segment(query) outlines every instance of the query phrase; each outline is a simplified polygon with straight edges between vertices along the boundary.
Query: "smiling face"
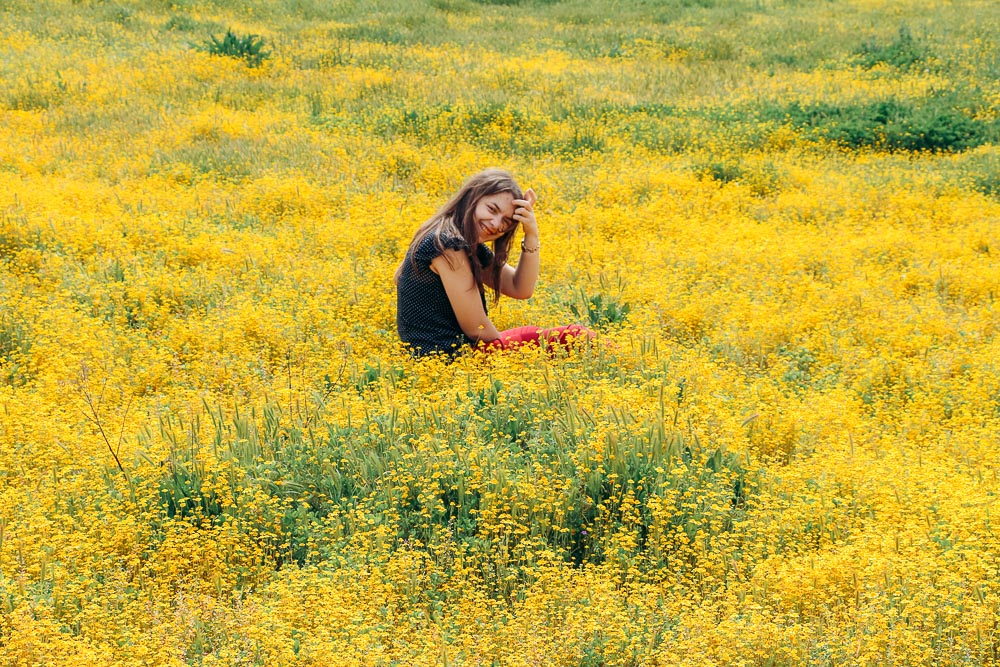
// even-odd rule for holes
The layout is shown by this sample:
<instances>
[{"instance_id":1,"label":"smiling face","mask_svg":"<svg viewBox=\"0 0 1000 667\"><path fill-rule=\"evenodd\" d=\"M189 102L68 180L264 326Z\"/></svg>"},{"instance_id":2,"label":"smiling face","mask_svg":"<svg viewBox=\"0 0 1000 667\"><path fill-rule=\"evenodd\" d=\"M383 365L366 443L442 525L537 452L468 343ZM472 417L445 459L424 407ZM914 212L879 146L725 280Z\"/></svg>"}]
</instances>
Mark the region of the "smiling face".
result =
<instances>
[{"instance_id":1,"label":"smiling face","mask_svg":"<svg viewBox=\"0 0 1000 667\"><path fill-rule=\"evenodd\" d=\"M515 196L509 192L501 192L482 197L475 206L474 219L479 236L480 243L496 240L512 229L517 224L513 217Z\"/></svg>"}]
</instances>

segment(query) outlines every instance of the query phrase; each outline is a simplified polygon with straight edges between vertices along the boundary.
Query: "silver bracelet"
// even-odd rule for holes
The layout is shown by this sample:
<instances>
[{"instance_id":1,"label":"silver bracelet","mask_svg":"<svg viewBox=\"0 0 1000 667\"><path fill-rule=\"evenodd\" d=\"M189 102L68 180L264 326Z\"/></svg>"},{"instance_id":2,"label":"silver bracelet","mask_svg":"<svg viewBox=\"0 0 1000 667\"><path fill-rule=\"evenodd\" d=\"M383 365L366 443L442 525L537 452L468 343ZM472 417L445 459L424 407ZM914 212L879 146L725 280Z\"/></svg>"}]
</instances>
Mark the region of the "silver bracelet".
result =
<instances>
[{"instance_id":1,"label":"silver bracelet","mask_svg":"<svg viewBox=\"0 0 1000 667\"><path fill-rule=\"evenodd\" d=\"M540 248L540 241L535 247L530 249L525 247L523 238L521 242L521 247L522 253L535 253L539 252Z\"/></svg>"}]
</instances>

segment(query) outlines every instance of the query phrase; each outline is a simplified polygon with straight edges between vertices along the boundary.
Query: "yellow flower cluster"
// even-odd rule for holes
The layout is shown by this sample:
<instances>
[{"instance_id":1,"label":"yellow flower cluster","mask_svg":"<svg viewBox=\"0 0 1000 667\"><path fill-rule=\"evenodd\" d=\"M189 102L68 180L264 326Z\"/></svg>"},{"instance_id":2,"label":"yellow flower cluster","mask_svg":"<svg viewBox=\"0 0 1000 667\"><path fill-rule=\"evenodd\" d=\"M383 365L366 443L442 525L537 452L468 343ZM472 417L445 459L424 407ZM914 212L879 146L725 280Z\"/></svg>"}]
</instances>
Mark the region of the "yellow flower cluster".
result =
<instances>
[{"instance_id":1,"label":"yellow flower cluster","mask_svg":"<svg viewBox=\"0 0 1000 667\"><path fill-rule=\"evenodd\" d=\"M118 3L0 0L0 492L0 665L602 665L997 664L1000 660L1000 539L995 525L1000 484L1000 201L997 38L990 3L962 0L940 17L920 3L615 3L556 3L251 1L240 17L216 2ZM537 191L543 251L540 285L529 302L504 301L490 314L499 328L581 322L600 332L593 345L414 360L396 340L393 274L414 231L470 174L495 164ZM258 67L204 47L224 30L263 36L269 52Z\"/></svg>"}]
</instances>

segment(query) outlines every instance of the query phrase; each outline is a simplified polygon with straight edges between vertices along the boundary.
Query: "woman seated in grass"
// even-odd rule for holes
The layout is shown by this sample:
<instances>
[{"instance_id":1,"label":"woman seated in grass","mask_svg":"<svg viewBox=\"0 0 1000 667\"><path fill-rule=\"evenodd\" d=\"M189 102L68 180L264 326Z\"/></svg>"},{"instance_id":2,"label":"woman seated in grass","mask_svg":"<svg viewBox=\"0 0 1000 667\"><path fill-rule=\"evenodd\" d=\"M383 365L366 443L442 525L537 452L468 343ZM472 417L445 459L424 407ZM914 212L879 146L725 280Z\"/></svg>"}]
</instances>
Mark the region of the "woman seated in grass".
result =
<instances>
[{"instance_id":1,"label":"woman seated in grass","mask_svg":"<svg viewBox=\"0 0 1000 667\"><path fill-rule=\"evenodd\" d=\"M502 294L520 300L532 296L539 274L540 262L539 230L533 209L536 197L532 189L523 192L508 172L497 169L488 169L470 178L439 211L419 227L395 276L397 291L397 328L401 340L409 345L416 356L437 353L453 355L471 346L482 345L488 350L505 349L526 344L556 343L566 345L575 337L593 337L593 333L585 327L574 325L549 329L526 326L500 332L489 319L484 286L490 286L494 305ZM507 263L509 249L519 225L523 229L522 252L516 268ZM492 252L485 244L492 243Z\"/></svg>"}]
</instances>

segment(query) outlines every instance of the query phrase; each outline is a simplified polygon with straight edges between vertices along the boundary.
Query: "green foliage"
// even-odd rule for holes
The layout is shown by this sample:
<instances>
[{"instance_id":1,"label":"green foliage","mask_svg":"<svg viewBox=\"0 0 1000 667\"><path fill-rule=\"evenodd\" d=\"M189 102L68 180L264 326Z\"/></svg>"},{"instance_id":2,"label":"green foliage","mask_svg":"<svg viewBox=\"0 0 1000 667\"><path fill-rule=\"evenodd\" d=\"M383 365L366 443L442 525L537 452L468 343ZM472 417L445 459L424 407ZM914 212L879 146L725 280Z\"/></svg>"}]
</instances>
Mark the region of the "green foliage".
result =
<instances>
[{"instance_id":1,"label":"green foliage","mask_svg":"<svg viewBox=\"0 0 1000 667\"><path fill-rule=\"evenodd\" d=\"M779 357L781 357L785 367L785 371L782 377L782 382L796 392L801 392L811 384L818 360L814 353L807 348L797 348L783 347L778 350Z\"/></svg>"},{"instance_id":2,"label":"green foliage","mask_svg":"<svg viewBox=\"0 0 1000 667\"><path fill-rule=\"evenodd\" d=\"M403 379L404 375L404 371L399 368L383 368L380 361L374 365L366 364L364 370L355 374L354 381L354 385L358 392L362 392L367 388L377 385L379 380L385 379L391 383Z\"/></svg>"},{"instance_id":3,"label":"green foliage","mask_svg":"<svg viewBox=\"0 0 1000 667\"><path fill-rule=\"evenodd\" d=\"M125 281L125 270L124 266L119 259L115 258L108 265L104 270L104 277L106 281L120 283Z\"/></svg>"},{"instance_id":4,"label":"green foliage","mask_svg":"<svg viewBox=\"0 0 1000 667\"><path fill-rule=\"evenodd\" d=\"M160 437L169 445L169 452L158 481L158 502L165 517L186 519L197 525L220 526L233 518L259 534L261 541L277 567L287 562L305 563L310 530L319 530L319 523L330 506L317 500L317 493L335 500L342 497L345 490L343 477L314 464L303 471L302 466L315 461L316 441L305 438L301 430L282 425L280 408L270 403L262 411L263 425L259 426L256 410L246 414L237 410L227 424L221 411L205 405L205 413L211 420L214 430L207 450L199 414L187 423L169 414L161 416L159 422ZM140 436L140 444L147 447L153 436L148 431Z\"/></svg>"},{"instance_id":5,"label":"green foliage","mask_svg":"<svg viewBox=\"0 0 1000 667\"><path fill-rule=\"evenodd\" d=\"M694 170L700 177L709 179L724 183L732 182L740 180L744 176L744 171L740 164L736 162L723 160L708 160L694 165Z\"/></svg>"},{"instance_id":6,"label":"green foliage","mask_svg":"<svg viewBox=\"0 0 1000 667\"><path fill-rule=\"evenodd\" d=\"M746 186L757 196L763 196L775 193L780 189L782 181L782 175L772 161L765 161L755 164L747 163L735 158L712 158L705 160L698 160L692 166L693 171L704 179L708 179L723 183L740 183Z\"/></svg>"},{"instance_id":7,"label":"green foliage","mask_svg":"<svg viewBox=\"0 0 1000 667\"><path fill-rule=\"evenodd\" d=\"M29 375L27 364L27 356L32 345L28 324L22 319L5 313L0 316L0 382L12 386L20 386L27 382Z\"/></svg>"},{"instance_id":8,"label":"green foliage","mask_svg":"<svg viewBox=\"0 0 1000 667\"><path fill-rule=\"evenodd\" d=\"M620 125L622 134L638 145L652 150L673 153L680 153L698 146L696 119L684 118L680 111L668 109L664 109L657 111L635 110L624 118Z\"/></svg>"},{"instance_id":9,"label":"green foliage","mask_svg":"<svg viewBox=\"0 0 1000 667\"><path fill-rule=\"evenodd\" d=\"M172 16L164 25L164 30L169 31L189 32L198 27L198 23L195 20L188 16L183 14L177 14Z\"/></svg>"},{"instance_id":10,"label":"green foliage","mask_svg":"<svg viewBox=\"0 0 1000 667\"><path fill-rule=\"evenodd\" d=\"M580 322L592 328L603 329L623 324L631 310L631 305L624 301L623 296L625 285L623 276L619 275L614 283L602 273L599 277L599 291L593 295L582 287L569 298L565 300L564 304Z\"/></svg>"},{"instance_id":11,"label":"green foliage","mask_svg":"<svg viewBox=\"0 0 1000 667\"><path fill-rule=\"evenodd\" d=\"M632 307L627 303L621 303L617 299L600 294L589 295L584 291L580 289L578 301L569 303L569 308L577 318L592 327L603 328L608 326L623 324Z\"/></svg>"},{"instance_id":12,"label":"green foliage","mask_svg":"<svg viewBox=\"0 0 1000 667\"><path fill-rule=\"evenodd\" d=\"M370 42L385 44L402 44L408 41L407 37L400 29L380 24L373 23L371 24L358 24L345 27L340 29L339 36L349 41Z\"/></svg>"},{"instance_id":13,"label":"green foliage","mask_svg":"<svg viewBox=\"0 0 1000 667\"><path fill-rule=\"evenodd\" d=\"M0 211L0 260L6 260L14 257L19 250L30 243L26 229L28 225L27 219L19 208L12 207L6 210Z\"/></svg>"},{"instance_id":14,"label":"green foliage","mask_svg":"<svg viewBox=\"0 0 1000 667\"><path fill-rule=\"evenodd\" d=\"M729 41L717 35L710 35L702 41L695 44L692 49L693 53L697 59L708 61L730 61L736 58L737 54L737 48Z\"/></svg>"},{"instance_id":15,"label":"green foliage","mask_svg":"<svg viewBox=\"0 0 1000 667\"><path fill-rule=\"evenodd\" d=\"M65 98L69 87L57 71L54 77L37 78L31 77L14 81L11 85L5 86L4 94L0 99L7 109L23 111L42 111L55 107Z\"/></svg>"},{"instance_id":16,"label":"green foliage","mask_svg":"<svg viewBox=\"0 0 1000 667\"><path fill-rule=\"evenodd\" d=\"M1000 122L981 112L986 103L979 92L941 92L916 101L891 98L861 102L767 102L752 106L725 106L690 109L658 104L570 106L527 109L513 102L489 102L435 105L419 109L393 106L362 109L349 121L340 112L313 105L314 123L356 126L359 130L391 138L401 137L419 144L444 141L467 142L504 156L573 156L607 151L609 136L618 136L652 150L677 153L719 149L720 141L736 153L766 148L781 127L796 129L802 139L823 141L857 150L870 149L894 151L959 151L995 141L1000 135ZM738 181L749 184L758 195L766 195L780 189L783 177L770 163L746 165L737 157L704 159L695 164L696 173L720 182ZM381 88L371 93L388 94L387 89Z\"/></svg>"},{"instance_id":17,"label":"green foliage","mask_svg":"<svg viewBox=\"0 0 1000 667\"><path fill-rule=\"evenodd\" d=\"M959 151L991 141L996 135L996 123L974 118L962 100L953 94L941 94L918 101L903 101L892 98L864 103L854 104L817 103L806 105L796 102L786 105L767 106L762 109L763 120L787 124L810 135L853 149L879 149L893 151Z\"/></svg>"},{"instance_id":18,"label":"green foliage","mask_svg":"<svg viewBox=\"0 0 1000 667\"><path fill-rule=\"evenodd\" d=\"M903 69L911 67L928 59L929 51L927 47L916 40L912 35L908 27L903 24L894 39L887 43L879 43L874 37L866 41L855 51L856 60L862 67L869 69L878 65L884 64Z\"/></svg>"},{"instance_id":19,"label":"green foliage","mask_svg":"<svg viewBox=\"0 0 1000 667\"><path fill-rule=\"evenodd\" d=\"M149 167L151 172L174 176L182 181L206 178L223 181L240 182L258 174L263 168L262 142L240 137L218 136L196 138L169 151L156 152Z\"/></svg>"},{"instance_id":20,"label":"green foliage","mask_svg":"<svg viewBox=\"0 0 1000 667\"><path fill-rule=\"evenodd\" d=\"M962 161L960 169L962 181L970 186L975 190L985 195L1000 198L1000 152L993 150L969 155Z\"/></svg>"},{"instance_id":21,"label":"green foliage","mask_svg":"<svg viewBox=\"0 0 1000 667\"><path fill-rule=\"evenodd\" d=\"M696 435L677 429L677 413L683 400L683 381L673 397L661 394L662 414L652 418L635 416L624 406L610 406L599 416L578 407L569 390L558 380L542 391L505 386L498 381L456 393L454 405L445 409L411 406L370 412L328 422L319 410L294 415L271 403L259 413L238 411L229 419L211 406L185 424L169 414L161 418L159 432L168 449L166 461L155 465L157 501L163 517L181 518L206 527L236 523L259 537L276 566L332 558L353 535L379 525L390 527L397 548L457 542L489 572L506 571L509 575L487 584L494 594L506 596L532 565L536 549L549 549L575 564L611 562L659 566L674 553L677 530L702 541L731 529L745 506L747 475L739 458L720 448L703 446ZM393 374L366 372L365 379L386 391ZM139 438L146 451L154 436L149 431ZM210 417L211 433L201 427L204 415Z\"/></svg>"},{"instance_id":22,"label":"green foliage","mask_svg":"<svg viewBox=\"0 0 1000 667\"><path fill-rule=\"evenodd\" d=\"M270 56L270 52L264 49L265 41L262 37L252 34L240 36L227 29L225 36L220 40L213 34L205 44L208 53L244 60L249 67L259 67L265 59Z\"/></svg>"},{"instance_id":23,"label":"green foliage","mask_svg":"<svg viewBox=\"0 0 1000 667\"><path fill-rule=\"evenodd\" d=\"M110 17L113 22L123 26L128 25L131 21L134 15L132 11L124 7L117 7L113 9Z\"/></svg>"}]
</instances>

